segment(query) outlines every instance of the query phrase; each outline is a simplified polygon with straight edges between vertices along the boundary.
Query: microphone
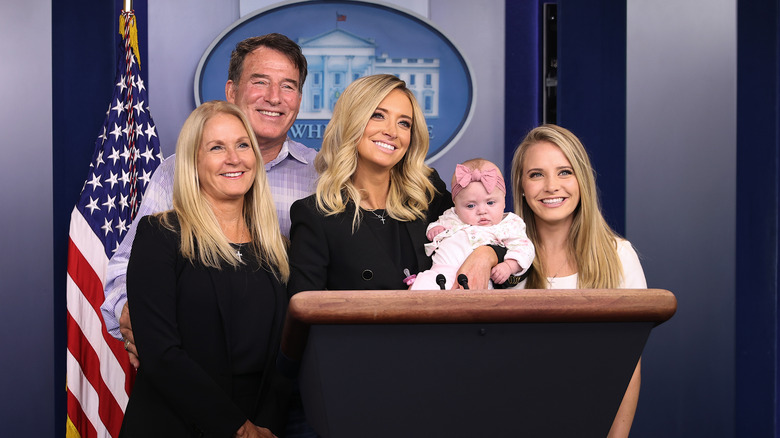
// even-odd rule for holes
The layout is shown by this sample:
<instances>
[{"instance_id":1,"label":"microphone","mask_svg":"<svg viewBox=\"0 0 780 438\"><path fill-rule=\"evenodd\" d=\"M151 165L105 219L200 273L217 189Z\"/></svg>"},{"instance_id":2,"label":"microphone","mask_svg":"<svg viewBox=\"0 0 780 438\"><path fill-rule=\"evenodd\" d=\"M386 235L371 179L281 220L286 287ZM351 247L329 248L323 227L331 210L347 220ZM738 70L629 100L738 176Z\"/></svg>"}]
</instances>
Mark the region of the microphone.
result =
<instances>
[{"instance_id":1,"label":"microphone","mask_svg":"<svg viewBox=\"0 0 780 438\"><path fill-rule=\"evenodd\" d=\"M466 275L464 274L459 274L457 280L458 282L464 289L469 290L468 279Z\"/></svg>"},{"instance_id":2,"label":"microphone","mask_svg":"<svg viewBox=\"0 0 780 438\"><path fill-rule=\"evenodd\" d=\"M444 290L445 289L446 279L444 275L442 274L438 274L436 277L436 282L439 286L441 290Z\"/></svg>"}]
</instances>

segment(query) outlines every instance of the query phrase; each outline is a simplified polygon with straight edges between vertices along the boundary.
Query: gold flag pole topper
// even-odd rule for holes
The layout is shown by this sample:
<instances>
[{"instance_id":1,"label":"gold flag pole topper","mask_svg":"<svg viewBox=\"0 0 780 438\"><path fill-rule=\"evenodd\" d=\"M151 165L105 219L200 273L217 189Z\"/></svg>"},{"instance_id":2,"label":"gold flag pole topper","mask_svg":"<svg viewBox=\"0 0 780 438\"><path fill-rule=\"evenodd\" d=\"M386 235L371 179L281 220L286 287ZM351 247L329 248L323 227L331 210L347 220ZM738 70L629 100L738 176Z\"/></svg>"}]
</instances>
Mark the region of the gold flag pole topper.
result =
<instances>
[{"instance_id":1,"label":"gold flag pole topper","mask_svg":"<svg viewBox=\"0 0 780 438\"><path fill-rule=\"evenodd\" d=\"M134 13L132 9L132 0L124 0L124 12L120 15L119 32L123 38L129 38L131 46L134 54L140 70L140 60L138 43L137 34L136 21ZM125 35L125 21L126 17L129 17L129 35Z\"/></svg>"}]
</instances>

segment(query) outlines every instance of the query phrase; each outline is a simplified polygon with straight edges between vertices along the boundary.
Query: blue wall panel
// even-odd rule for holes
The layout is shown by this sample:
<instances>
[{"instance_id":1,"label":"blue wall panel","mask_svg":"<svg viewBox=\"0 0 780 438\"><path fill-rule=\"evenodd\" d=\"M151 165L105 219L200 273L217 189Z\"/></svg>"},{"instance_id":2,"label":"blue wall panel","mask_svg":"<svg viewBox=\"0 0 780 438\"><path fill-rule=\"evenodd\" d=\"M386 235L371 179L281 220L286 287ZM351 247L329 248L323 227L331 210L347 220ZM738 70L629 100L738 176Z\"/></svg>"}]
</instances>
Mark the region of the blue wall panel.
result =
<instances>
[{"instance_id":1,"label":"blue wall panel","mask_svg":"<svg viewBox=\"0 0 780 438\"><path fill-rule=\"evenodd\" d=\"M588 151L597 175L597 184L600 192L603 212L610 225L621 235L625 234L625 204L626 122L626 5L625 1L603 0L559 0L558 5L559 26L558 33L558 124L572 131L583 143Z\"/></svg>"},{"instance_id":2,"label":"blue wall panel","mask_svg":"<svg viewBox=\"0 0 780 438\"><path fill-rule=\"evenodd\" d=\"M115 39L118 17L113 2L98 1L76 2L54 2L52 6L53 109L53 143L52 147L54 194L53 216L54 270L54 299L55 387L62 389L56 393L55 405L56 415L54 429L64 435L66 416L65 368L66 336L66 277L68 233L70 216L86 177L96 138L110 99L116 63Z\"/></svg>"},{"instance_id":3,"label":"blue wall panel","mask_svg":"<svg viewBox=\"0 0 780 438\"><path fill-rule=\"evenodd\" d=\"M736 374L736 437L778 436L777 416L778 374L777 346L778 340L778 220L780 216L778 199L780 135L780 69L778 65L780 58L780 3L776 0L758 0L738 3L738 90L737 217Z\"/></svg>"},{"instance_id":4,"label":"blue wall panel","mask_svg":"<svg viewBox=\"0 0 780 438\"><path fill-rule=\"evenodd\" d=\"M541 17L540 13L542 1L506 1L506 25L505 94L505 163L504 174L507 181L511 178L511 162L516 148L528 132L540 123L540 77L539 73L540 51L540 29ZM510 190L507 201L507 208L513 210L512 199L513 195Z\"/></svg>"}]
</instances>

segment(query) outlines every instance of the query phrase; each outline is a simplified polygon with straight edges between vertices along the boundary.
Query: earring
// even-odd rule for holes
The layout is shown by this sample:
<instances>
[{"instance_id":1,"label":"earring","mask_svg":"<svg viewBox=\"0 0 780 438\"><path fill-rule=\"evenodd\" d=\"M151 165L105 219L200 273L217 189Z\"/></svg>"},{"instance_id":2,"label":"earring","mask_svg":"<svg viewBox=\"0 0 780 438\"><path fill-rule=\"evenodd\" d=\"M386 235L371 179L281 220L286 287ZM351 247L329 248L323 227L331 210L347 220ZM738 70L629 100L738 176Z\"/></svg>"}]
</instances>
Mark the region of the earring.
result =
<instances>
[{"instance_id":1,"label":"earring","mask_svg":"<svg viewBox=\"0 0 780 438\"><path fill-rule=\"evenodd\" d=\"M521 195L523 196L521 197L525 197L525 195L523 192Z\"/></svg>"}]
</instances>

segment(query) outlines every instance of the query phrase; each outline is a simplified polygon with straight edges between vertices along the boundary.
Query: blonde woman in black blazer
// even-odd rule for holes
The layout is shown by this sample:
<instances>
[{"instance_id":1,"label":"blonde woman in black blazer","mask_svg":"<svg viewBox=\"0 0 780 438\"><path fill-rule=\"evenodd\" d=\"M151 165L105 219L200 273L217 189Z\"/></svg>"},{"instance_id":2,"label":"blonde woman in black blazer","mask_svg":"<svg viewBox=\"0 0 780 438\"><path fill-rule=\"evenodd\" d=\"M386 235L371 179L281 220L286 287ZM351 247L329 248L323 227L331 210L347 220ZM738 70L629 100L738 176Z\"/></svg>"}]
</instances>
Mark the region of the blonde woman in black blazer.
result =
<instances>
[{"instance_id":1,"label":"blonde woman in black blazer","mask_svg":"<svg viewBox=\"0 0 780 438\"><path fill-rule=\"evenodd\" d=\"M403 81L392 75L374 75L358 79L347 87L335 105L333 116L325 131L322 147L314 163L320 175L315 195L295 202L291 208L291 276L288 290L292 294L307 290L353 290L406 289L405 280L407 275L429 269L431 260L424 254L425 232L427 224L453 205L451 197L439 175L424 163L429 143L428 131L423 114L412 93ZM498 262L495 250L485 247L474 252L461 269L470 277L472 288L486 287L491 267Z\"/></svg>"},{"instance_id":2,"label":"blonde woman in black blazer","mask_svg":"<svg viewBox=\"0 0 780 438\"><path fill-rule=\"evenodd\" d=\"M130 257L127 278L128 303L132 308L135 343L142 360L126 411L120 437L272 437L283 431L291 383L277 373L275 366L281 332L288 301L284 284L290 276L287 255L253 130L237 105L216 101L203 104L186 119L177 143L173 210L141 219Z\"/></svg>"}]
</instances>

